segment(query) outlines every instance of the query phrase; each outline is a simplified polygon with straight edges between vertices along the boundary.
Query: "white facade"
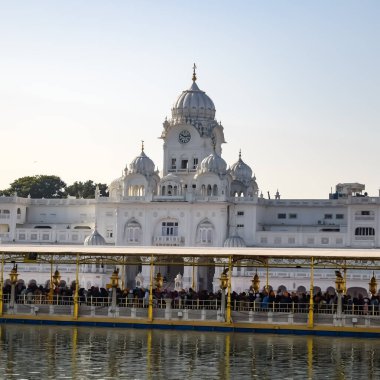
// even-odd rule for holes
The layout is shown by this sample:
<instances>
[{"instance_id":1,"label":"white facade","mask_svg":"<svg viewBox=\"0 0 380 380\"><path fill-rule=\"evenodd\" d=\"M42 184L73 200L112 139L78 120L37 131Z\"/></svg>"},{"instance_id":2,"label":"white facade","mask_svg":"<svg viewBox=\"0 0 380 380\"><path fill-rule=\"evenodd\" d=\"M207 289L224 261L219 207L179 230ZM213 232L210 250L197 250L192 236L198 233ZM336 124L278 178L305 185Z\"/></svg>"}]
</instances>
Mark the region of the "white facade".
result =
<instances>
[{"instance_id":1,"label":"white facade","mask_svg":"<svg viewBox=\"0 0 380 380\"><path fill-rule=\"evenodd\" d=\"M241 154L237 154L238 160L229 167L222 157L222 144L225 143L223 126L215 118L215 107L213 101L197 86L195 72L190 89L182 92L174 104L171 118L164 121L161 136L163 143L163 168L159 172L142 147L141 152L124 170L124 175L109 184L110 197L100 197L97 192L94 199L39 199L21 198L16 195L9 197L0 197L0 238L2 242L58 244L82 244L97 222L97 229L108 244L124 246L209 246L238 245L274 247L352 247L369 248L380 247L380 197L362 196L364 186L359 184L337 184L337 192L322 200L291 199L283 201L277 193L275 199L266 199L261 195L251 168L242 161Z\"/></svg>"}]
</instances>

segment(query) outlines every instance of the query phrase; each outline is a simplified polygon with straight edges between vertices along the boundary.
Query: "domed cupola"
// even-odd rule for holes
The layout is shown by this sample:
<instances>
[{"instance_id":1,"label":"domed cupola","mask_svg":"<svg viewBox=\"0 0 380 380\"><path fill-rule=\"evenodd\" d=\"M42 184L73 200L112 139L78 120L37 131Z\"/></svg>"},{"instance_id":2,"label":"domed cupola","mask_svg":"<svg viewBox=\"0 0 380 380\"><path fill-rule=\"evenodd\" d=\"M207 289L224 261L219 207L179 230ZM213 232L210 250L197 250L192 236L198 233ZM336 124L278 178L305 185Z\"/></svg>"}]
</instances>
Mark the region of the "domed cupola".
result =
<instances>
[{"instance_id":1,"label":"domed cupola","mask_svg":"<svg viewBox=\"0 0 380 380\"><path fill-rule=\"evenodd\" d=\"M155 165L153 161L144 153L144 146L142 143L142 150L139 156L138 156L133 160L129 166L129 174L131 174L152 175L155 171Z\"/></svg>"},{"instance_id":2,"label":"domed cupola","mask_svg":"<svg viewBox=\"0 0 380 380\"><path fill-rule=\"evenodd\" d=\"M193 119L214 120L216 110L213 102L209 96L203 91L201 91L196 83L196 80L195 65L192 78L193 82L191 86L188 90L183 91L174 104L172 110L172 120L185 119Z\"/></svg>"},{"instance_id":3,"label":"domed cupola","mask_svg":"<svg viewBox=\"0 0 380 380\"><path fill-rule=\"evenodd\" d=\"M229 248L233 248L246 247L246 245L243 239L239 236L235 235L236 236L231 236L226 239L223 245L225 247Z\"/></svg>"},{"instance_id":4,"label":"domed cupola","mask_svg":"<svg viewBox=\"0 0 380 380\"><path fill-rule=\"evenodd\" d=\"M241 158L241 150L239 153L239 158L237 162L232 165L230 169L230 173L233 179L241 182L244 183L251 181L252 177L252 170L246 163L245 164Z\"/></svg>"},{"instance_id":5,"label":"domed cupola","mask_svg":"<svg viewBox=\"0 0 380 380\"><path fill-rule=\"evenodd\" d=\"M111 191L111 190L120 188L122 186L123 178L124 177L119 177L117 178L111 182L112 183L108 186L108 190Z\"/></svg>"},{"instance_id":6,"label":"domed cupola","mask_svg":"<svg viewBox=\"0 0 380 380\"><path fill-rule=\"evenodd\" d=\"M106 245L106 242L104 238L97 230L96 224L93 231L85 240L84 243L85 246L93 246Z\"/></svg>"},{"instance_id":7,"label":"domed cupola","mask_svg":"<svg viewBox=\"0 0 380 380\"><path fill-rule=\"evenodd\" d=\"M123 183L124 178L123 177L119 177L111 182L112 183L108 186L108 190L110 198L114 198L122 195Z\"/></svg>"},{"instance_id":8,"label":"domed cupola","mask_svg":"<svg viewBox=\"0 0 380 380\"><path fill-rule=\"evenodd\" d=\"M227 165L223 158L220 156L214 151L213 153L203 159L199 167L197 175L198 174L208 173L211 172L220 175L225 175L227 172L226 167L227 169Z\"/></svg>"}]
</instances>

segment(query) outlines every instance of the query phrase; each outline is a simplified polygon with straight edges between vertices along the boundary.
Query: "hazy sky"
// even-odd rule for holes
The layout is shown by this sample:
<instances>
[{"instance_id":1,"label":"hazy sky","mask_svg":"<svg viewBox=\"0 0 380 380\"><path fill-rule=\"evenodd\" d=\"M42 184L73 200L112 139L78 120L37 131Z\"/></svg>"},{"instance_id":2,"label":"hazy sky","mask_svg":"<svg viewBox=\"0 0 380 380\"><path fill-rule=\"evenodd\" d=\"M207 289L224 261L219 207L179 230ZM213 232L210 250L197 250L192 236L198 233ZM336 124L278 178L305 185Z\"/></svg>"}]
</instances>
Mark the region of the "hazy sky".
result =
<instances>
[{"instance_id":1,"label":"hazy sky","mask_svg":"<svg viewBox=\"0 0 380 380\"><path fill-rule=\"evenodd\" d=\"M0 189L7 188L13 180L22 176L38 174L56 174L69 184L75 181L89 179L109 184L140 151L140 140L145 140L146 153L161 169L162 165L162 140L158 140L165 116L170 116L171 106L182 91L190 87L193 61L198 65L198 84L213 100L217 109L216 118L222 122L227 143L223 147L223 157L229 165L236 161L241 147L243 159L255 171L259 187L264 193L279 190L283 198L326 198L331 188L340 182L362 182L370 195L377 195L380 184L380 72L380 1L322 1L121 1L0 1L0 118L1 146Z\"/></svg>"}]
</instances>

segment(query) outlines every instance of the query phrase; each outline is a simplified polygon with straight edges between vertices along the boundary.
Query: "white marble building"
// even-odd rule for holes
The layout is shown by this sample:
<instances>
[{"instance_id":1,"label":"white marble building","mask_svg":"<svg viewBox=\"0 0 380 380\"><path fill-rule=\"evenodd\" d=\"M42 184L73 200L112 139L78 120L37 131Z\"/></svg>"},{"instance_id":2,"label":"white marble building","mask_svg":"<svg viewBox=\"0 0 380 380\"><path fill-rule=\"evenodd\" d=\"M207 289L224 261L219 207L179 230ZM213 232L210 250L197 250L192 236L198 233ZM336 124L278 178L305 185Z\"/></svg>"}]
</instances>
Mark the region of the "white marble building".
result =
<instances>
[{"instance_id":1,"label":"white marble building","mask_svg":"<svg viewBox=\"0 0 380 380\"><path fill-rule=\"evenodd\" d=\"M328 199L280 199L278 191L274 199L266 199L260 192L252 169L242 159L241 154L237 152L237 161L228 166L222 157L222 146L225 142L223 126L216 120L214 103L206 93L199 89L194 71L190 88L182 92L175 102L169 119L165 119L161 133L163 145L163 168L158 170L142 144L141 151L124 170L123 176L114 180L109 186L110 197L100 197L97 192L95 199L39 199L21 198L16 195L9 197L0 197L0 237L3 242L49 244L83 244L94 228L96 220L98 230L107 244L123 246L234 246L368 248L380 247L380 196L373 197L363 193L365 186L357 183L339 184ZM163 271L173 277L181 268L168 267ZM209 275L198 273L199 280L210 284ZM134 277L139 269L130 267L129 277ZM184 272L184 281L189 278L190 274Z\"/></svg>"}]
</instances>

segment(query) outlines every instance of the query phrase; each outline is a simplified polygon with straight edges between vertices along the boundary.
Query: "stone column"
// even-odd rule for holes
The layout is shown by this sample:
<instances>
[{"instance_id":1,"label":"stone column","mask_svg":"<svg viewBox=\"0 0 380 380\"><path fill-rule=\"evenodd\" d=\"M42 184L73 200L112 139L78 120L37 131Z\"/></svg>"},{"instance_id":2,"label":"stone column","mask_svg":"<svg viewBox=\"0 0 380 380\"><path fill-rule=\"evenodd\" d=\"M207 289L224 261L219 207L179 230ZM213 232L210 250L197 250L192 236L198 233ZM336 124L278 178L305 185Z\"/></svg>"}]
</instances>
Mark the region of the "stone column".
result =
<instances>
[{"instance_id":1,"label":"stone column","mask_svg":"<svg viewBox=\"0 0 380 380\"><path fill-rule=\"evenodd\" d=\"M186 257L184 259L184 273L182 278L183 288L186 289L193 288L193 290L199 290L198 289L198 267L191 264L197 264L198 262L198 258ZM195 289L193 287L194 284Z\"/></svg>"}]
</instances>

